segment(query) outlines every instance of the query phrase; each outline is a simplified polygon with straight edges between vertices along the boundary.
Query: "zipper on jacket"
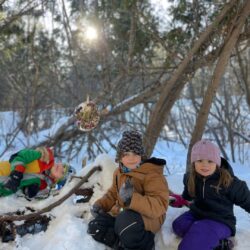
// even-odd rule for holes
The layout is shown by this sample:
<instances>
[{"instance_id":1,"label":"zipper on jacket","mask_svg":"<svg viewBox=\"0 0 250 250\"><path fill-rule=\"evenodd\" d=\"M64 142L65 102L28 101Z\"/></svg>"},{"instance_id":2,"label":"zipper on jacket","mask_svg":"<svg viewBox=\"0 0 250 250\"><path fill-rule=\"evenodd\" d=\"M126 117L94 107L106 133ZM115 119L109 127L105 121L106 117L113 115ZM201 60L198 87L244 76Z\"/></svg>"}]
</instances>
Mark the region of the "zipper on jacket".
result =
<instances>
[{"instance_id":1,"label":"zipper on jacket","mask_svg":"<svg viewBox=\"0 0 250 250\"><path fill-rule=\"evenodd\" d=\"M207 179L203 178L203 185L202 194L204 200L205 198L205 184L206 180Z\"/></svg>"}]
</instances>

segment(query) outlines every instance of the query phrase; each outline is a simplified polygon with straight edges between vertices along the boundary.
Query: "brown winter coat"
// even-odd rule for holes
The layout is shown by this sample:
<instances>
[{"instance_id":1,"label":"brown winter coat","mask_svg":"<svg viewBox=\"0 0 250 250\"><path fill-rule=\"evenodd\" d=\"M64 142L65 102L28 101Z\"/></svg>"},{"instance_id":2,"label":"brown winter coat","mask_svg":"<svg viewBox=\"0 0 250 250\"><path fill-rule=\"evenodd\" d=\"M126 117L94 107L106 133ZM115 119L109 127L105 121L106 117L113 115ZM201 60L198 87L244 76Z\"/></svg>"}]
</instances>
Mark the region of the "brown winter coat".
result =
<instances>
[{"instance_id":1,"label":"brown winter coat","mask_svg":"<svg viewBox=\"0 0 250 250\"><path fill-rule=\"evenodd\" d=\"M165 161L160 159L152 158L143 163L139 168L135 169L128 173L122 173L119 168L115 170L113 177L113 181L112 185L107 192L103 197L96 201L96 205L97 204L102 207L104 211L109 212L115 216L124 209L131 209L141 214L145 226L145 230L155 233L159 230L165 219L165 214L168 206L168 202L169 192L168 185L166 179L163 174L163 165ZM132 177L132 181L134 188L134 192L129 207L125 207L122 201L119 196L119 190L125 181L127 177Z\"/></svg>"}]
</instances>

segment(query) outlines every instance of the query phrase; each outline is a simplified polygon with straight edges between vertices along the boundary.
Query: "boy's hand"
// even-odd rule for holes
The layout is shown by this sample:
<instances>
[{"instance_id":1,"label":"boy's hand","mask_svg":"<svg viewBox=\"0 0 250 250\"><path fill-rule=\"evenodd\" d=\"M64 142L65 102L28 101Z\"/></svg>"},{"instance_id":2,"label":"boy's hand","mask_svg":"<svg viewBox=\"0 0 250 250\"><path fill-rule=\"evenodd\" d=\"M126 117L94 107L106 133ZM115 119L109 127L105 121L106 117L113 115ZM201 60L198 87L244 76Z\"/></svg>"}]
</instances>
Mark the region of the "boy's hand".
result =
<instances>
[{"instance_id":1,"label":"boy's hand","mask_svg":"<svg viewBox=\"0 0 250 250\"><path fill-rule=\"evenodd\" d=\"M190 204L190 202L186 200L180 195L174 194L170 194L169 197L170 202L169 203L170 206L178 208L185 206L189 206Z\"/></svg>"},{"instance_id":2,"label":"boy's hand","mask_svg":"<svg viewBox=\"0 0 250 250\"><path fill-rule=\"evenodd\" d=\"M133 193L133 189L134 189L133 185L131 181L131 178L127 178L127 180L123 184L119 191L119 195L122 201L124 202L125 206L129 206L132 198Z\"/></svg>"},{"instance_id":3,"label":"boy's hand","mask_svg":"<svg viewBox=\"0 0 250 250\"><path fill-rule=\"evenodd\" d=\"M23 173L22 173L18 171L14 170L15 171L12 171L9 177L9 180L4 184L4 188L5 188L12 191L12 192L16 192L18 188L23 177Z\"/></svg>"},{"instance_id":4,"label":"boy's hand","mask_svg":"<svg viewBox=\"0 0 250 250\"><path fill-rule=\"evenodd\" d=\"M90 211L93 217L95 218L100 214L104 213L104 211L101 206L100 206L96 204L95 204L91 207Z\"/></svg>"}]
</instances>

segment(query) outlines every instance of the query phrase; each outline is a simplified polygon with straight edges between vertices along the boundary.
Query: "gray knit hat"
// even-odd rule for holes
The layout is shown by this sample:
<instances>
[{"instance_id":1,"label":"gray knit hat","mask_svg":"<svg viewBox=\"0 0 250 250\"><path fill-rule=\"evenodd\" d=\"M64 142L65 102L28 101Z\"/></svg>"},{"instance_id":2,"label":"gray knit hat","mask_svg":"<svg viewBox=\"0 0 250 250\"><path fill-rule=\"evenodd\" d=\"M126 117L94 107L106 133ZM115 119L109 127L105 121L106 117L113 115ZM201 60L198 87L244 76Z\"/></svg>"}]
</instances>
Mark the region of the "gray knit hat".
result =
<instances>
[{"instance_id":1,"label":"gray knit hat","mask_svg":"<svg viewBox=\"0 0 250 250\"><path fill-rule=\"evenodd\" d=\"M132 152L143 157L145 155L143 146L142 142L142 138L141 134L137 131L127 131L123 132L121 140L118 142L116 158L116 161L118 161L121 159L122 153L128 152Z\"/></svg>"}]
</instances>

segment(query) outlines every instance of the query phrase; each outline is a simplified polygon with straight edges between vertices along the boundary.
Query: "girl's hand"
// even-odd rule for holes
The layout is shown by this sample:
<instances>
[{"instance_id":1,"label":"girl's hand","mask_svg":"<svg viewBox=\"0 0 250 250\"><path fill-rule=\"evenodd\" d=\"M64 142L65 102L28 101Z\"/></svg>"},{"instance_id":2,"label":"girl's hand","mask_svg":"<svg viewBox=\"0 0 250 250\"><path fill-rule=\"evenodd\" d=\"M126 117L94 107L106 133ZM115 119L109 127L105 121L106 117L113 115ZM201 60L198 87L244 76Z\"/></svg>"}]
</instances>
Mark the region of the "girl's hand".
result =
<instances>
[{"instance_id":1,"label":"girl's hand","mask_svg":"<svg viewBox=\"0 0 250 250\"><path fill-rule=\"evenodd\" d=\"M173 207L178 208L185 206L189 207L190 206L190 202L186 200L180 195L174 194L170 194L169 197L169 201L170 199L169 205Z\"/></svg>"}]
</instances>

